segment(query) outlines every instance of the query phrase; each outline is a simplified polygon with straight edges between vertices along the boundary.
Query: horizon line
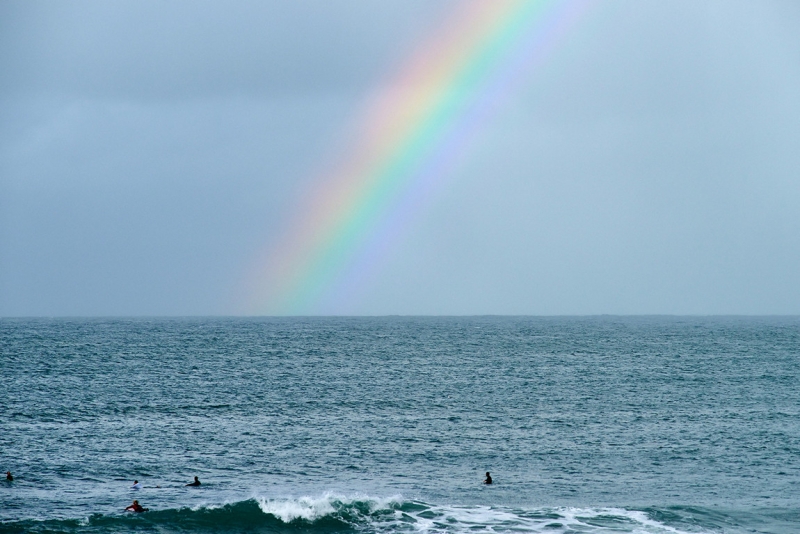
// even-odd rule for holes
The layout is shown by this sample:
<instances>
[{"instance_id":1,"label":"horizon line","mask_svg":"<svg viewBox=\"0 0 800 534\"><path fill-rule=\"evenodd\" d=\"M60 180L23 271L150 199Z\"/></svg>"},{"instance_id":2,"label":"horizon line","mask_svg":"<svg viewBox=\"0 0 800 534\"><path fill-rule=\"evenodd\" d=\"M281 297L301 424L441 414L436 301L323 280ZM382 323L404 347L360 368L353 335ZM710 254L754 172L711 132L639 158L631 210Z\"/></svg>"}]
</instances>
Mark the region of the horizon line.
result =
<instances>
[{"instance_id":1,"label":"horizon line","mask_svg":"<svg viewBox=\"0 0 800 534\"><path fill-rule=\"evenodd\" d=\"M488 313L484 314L376 314L354 315L336 314L320 315L227 315L189 314L159 315L137 314L127 315L118 314L102 315L0 315L0 320L15 319L203 319L314 319L337 318L610 318L614 317L625 318L655 318L659 317L668 318L800 318L800 313L789 314L775 313L758 314L736 313L710 313L706 314L696 313L636 313L632 314L616 313L558 314L503 314Z\"/></svg>"}]
</instances>

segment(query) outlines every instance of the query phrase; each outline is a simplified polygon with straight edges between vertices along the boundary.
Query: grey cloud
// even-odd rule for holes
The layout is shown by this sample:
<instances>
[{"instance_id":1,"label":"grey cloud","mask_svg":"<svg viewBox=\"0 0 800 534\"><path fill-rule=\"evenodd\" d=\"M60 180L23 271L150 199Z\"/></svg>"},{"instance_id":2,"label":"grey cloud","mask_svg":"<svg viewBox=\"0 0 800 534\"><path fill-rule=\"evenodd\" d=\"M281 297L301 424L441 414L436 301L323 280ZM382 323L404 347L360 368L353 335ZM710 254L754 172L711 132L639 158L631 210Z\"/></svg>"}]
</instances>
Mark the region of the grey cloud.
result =
<instances>
[{"instance_id":1,"label":"grey cloud","mask_svg":"<svg viewBox=\"0 0 800 534\"><path fill-rule=\"evenodd\" d=\"M800 98L800 8L796 2L599 1L579 26L499 109L465 153L463 164L420 212L358 296L320 311L328 313L800 313L800 179ZM363 98L425 36L438 27L454 3L309 1L268 3L126 2L3 2L0 6L0 251L0 315L219 314L240 312L231 298L254 258L282 236L299 199L313 186L313 177L349 145L344 135Z\"/></svg>"},{"instance_id":2,"label":"grey cloud","mask_svg":"<svg viewBox=\"0 0 800 534\"><path fill-rule=\"evenodd\" d=\"M138 98L186 98L229 94L249 96L304 92L326 92L359 88L384 70L386 62L396 59L395 54L403 49L402 42L426 26L420 23L442 11L442 3L360 2L329 2L321 0L304 0L293 2L144 1L50 3L33 1L3 3L4 31L0 41L0 68L5 72L0 87L4 94L64 94L74 96Z\"/></svg>"}]
</instances>

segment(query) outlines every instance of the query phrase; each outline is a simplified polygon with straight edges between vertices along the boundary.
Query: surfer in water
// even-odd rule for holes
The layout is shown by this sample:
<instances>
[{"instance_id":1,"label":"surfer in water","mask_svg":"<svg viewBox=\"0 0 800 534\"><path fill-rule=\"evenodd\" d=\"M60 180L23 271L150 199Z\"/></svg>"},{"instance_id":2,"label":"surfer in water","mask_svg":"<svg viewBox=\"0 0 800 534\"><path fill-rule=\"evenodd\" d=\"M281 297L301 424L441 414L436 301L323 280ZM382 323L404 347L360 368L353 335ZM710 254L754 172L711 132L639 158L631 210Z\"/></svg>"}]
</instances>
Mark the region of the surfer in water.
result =
<instances>
[{"instance_id":1,"label":"surfer in water","mask_svg":"<svg viewBox=\"0 0 800 534\"><path fill-rule=\"evenodd\" d=\"M132 484L132 489L141 489L142 487L141 482L140 484L138 480L135 480L133 486Z\"/></svg>"},{"instance_id":2,"label":"surfer in water","mask_svg":"<svg viewBox=\"0 0 800 534\"><path fill-rule=\"evenodd\" d=\"M493 483L492 478L490 475L490 472L486 472L486 477L483 484L490 485Z\"/></svg>"},{"instance_id":3,"label":"surfer in water","mask_svg":"<svg viewBox=\"0 0 800 534\"><path fill-rule=\"evenodd\" d=\"M130 511L138 513L145 512L149 510L148 508L144 508L139 504L138 500L134 500L132 504L126 508L125 507L125 511Z\"/></svg>"},{"instance_id":4,"label":"surfer in water","mask_svg":"<svg viewBox=\"0 0 800 534\"><path fill-rule=\"evenodd\" d=\"M7 471L6 474L6 480L9 481L9 482L14 480L14 479L10 471Z\"/></svg>"},{"instance_id":5,"label":"surfer in water","mask_svg":"<svg viewBox=\"0 0 800 534\"><path fill-rule=\"evenodd\" d=\"M185 485L188 486L199 486L201 485L201 481L200 483L198 476L195 476L194 478L194 482Z\"/></svg>"}]
</instances>

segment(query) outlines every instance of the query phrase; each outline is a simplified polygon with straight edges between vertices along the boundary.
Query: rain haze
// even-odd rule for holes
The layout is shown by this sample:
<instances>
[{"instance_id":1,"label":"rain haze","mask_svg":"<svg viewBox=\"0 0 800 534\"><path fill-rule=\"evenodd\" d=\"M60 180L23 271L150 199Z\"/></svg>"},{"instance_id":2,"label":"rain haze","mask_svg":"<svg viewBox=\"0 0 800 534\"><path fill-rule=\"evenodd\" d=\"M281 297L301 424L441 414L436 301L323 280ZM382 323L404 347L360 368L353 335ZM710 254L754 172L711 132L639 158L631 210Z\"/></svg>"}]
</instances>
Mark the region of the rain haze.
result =
<instances>
[{"instance_id":1,"label":"rain haze","mask_svg":"<svg viewBox=\"0 0 800 534\"><path fill-rule=\"evenodd\" d=\"M273 308L269 296L251 298L265 282L261 267L280 253L294 223L315 217L307 198L326 187L326 172L353 151L368 104L425 42L447 33L452 19L472 1L302 1L294 2L73 2L3 1L0 10L0 316L330 314L800 314L800 12L800 3L789 1L625 1L589 3L541 59L516 75L514 89L504 94L460 148L457 162L436 176L437 184L389 234L376 233L375 259L363 269L349 266L371 246L367 238L348 246L346 256L316 279L315 294L297 307ZM379 212L365 219L364 228L383 224Z\"/></svg>"}]
</instances>

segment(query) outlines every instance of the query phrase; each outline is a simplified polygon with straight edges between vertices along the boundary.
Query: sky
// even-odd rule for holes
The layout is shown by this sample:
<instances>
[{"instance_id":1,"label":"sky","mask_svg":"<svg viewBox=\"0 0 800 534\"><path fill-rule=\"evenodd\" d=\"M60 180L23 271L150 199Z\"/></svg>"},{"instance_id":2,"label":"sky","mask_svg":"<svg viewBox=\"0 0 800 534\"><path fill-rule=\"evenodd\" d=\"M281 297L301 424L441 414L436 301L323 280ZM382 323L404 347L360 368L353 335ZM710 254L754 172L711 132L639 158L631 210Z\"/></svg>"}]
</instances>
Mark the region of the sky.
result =
<instances>
[{"instance_id":1,"label":"sky","mask_svg":"<svg viewBox=\"0 0 800 534\"><path fill-rule=\"evenodd\" d=\"M464 11L490 10L489 0L302 0L290 2L118 1L47 2L34 0L6 0L0 3L0 316L345 315L800 314L800 4L792 0L567 0L544 3L556 15L573 8L575 16L530 51L520 43L551 30L534 24L483 68L480 81L453 110L447 133L429 142L413 170L399 175L395 192L355 216L367 204L347 203L337 183L360 153L375 156L379 114L403 109L400 94L431 94L426 80L399 76L415 60L456 68L435 44L454 35ZM338 248L347 224L353 237ZM339 210L328 218L320 215L327 205ZM472 66L479 58L458 47ZM505 80L502 93L487 90Z\"/></svg>"}]
</instances>

